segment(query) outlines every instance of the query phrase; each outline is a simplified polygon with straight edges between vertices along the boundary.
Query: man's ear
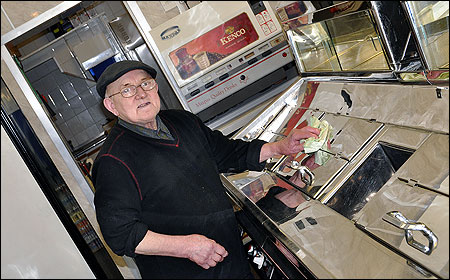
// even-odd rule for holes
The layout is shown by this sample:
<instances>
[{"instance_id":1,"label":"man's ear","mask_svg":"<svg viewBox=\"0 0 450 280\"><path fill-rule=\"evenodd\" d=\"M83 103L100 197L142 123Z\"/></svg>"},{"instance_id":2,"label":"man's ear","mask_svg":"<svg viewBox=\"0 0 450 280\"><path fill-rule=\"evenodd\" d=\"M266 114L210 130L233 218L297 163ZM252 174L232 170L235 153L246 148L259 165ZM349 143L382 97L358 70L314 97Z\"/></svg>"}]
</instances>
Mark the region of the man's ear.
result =
<instances>
[{"instance_id":1,"label":"man's ear","mask_svg":"<svg viewBox=\"0 0 450 280\"><path fill-rule=\"evenodd\" d=\"M115 108L114 102L109 98L105 98L103 101L103 103L106 109L112 113L116 116L120 115L119 114L117 110Z\"/></svg>"}]
</instances>

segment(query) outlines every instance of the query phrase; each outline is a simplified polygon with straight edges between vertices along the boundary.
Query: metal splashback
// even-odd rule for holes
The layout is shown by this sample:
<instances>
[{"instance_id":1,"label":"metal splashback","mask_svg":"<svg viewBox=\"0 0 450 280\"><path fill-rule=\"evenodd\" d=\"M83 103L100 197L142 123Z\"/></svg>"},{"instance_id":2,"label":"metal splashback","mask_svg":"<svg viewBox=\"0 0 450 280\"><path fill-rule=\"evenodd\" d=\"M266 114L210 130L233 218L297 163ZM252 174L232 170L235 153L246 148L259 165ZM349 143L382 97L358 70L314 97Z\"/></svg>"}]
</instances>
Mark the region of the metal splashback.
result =
<instances>
[{"instance_id":1,"label":"metal splashback","mask_svg":"<svg viewBox=\"0 0 450 280\"><path fill-rule=\"evenodd\" d=\"M276 135L268 131L280 132L285 124L296 114L298 118L308 110L361 119L373 122L383 123L449 134L449 124L448 107L449 101L448 88L439 88L435 86L388 84L325 81L315 78L302 78L285 91L259 115L246 126L237 132L233 137L248 140L259 138L268 141L275 139Z\"/></svg>"}]
</instances>

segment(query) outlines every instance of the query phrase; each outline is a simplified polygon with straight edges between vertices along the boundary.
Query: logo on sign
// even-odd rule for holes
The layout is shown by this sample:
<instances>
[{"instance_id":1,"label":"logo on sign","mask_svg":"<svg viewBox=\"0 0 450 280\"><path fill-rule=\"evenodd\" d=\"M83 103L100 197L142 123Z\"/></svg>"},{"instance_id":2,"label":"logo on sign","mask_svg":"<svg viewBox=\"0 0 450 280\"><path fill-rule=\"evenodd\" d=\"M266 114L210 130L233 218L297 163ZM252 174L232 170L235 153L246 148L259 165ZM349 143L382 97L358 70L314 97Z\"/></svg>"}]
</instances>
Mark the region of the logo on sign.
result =
<instances>
[{"instance_id":1,"label":"logo on sign","mask_svg":"<svg viewBox=\"0 0 450 280\"><path fill-rule=\"evenodd\" d=\"M236 31L234 31L234 27L230 26L225 29L225 33L230 35L228 35L221 38L220 41L222 44L222 46L229 43L237 38L238 38L246 33L246 29L242 28Z\"/></svg>"},{"instance_id":2,"label":"logo on sign","mask_svg":"<svg viewBox=\"0 0 450 280\"><path fill-rule=\"evenodd\" d=\"M160 35L161 39L164 40L170 39L174 37L179 34L180 30L179 26L172 26L164 30Z\"/></svg>"}]
</instances>

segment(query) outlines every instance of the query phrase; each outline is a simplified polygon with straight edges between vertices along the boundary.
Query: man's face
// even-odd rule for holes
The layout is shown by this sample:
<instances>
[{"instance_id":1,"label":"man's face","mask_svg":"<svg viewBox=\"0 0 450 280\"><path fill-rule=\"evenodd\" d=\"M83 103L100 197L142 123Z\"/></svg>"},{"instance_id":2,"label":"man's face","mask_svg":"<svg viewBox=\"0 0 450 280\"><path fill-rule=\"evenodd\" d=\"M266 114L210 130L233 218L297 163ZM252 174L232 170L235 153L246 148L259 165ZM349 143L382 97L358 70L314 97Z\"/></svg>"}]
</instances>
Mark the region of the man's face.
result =
<instances>
[{"instance_id":1,"label":"man's face","mask_svg":"<svg viewBox=\"0 0 450 280\"><path fill-rule=\"evenodd\" d=\"M130 123L153 129L156 129L156 122L155 118L160 109L160 99L158 93L158 86L145 92L139 85L146 81L153 79L145 70L137 69L126 73L112 83L107 86L104 102L106 108L115 115ZM123 97L120 93L113 96L112 95L119 92L125 88L132 86L136 86L136 93L134 96L127 98Z\"/></svg>"}]
</instances>

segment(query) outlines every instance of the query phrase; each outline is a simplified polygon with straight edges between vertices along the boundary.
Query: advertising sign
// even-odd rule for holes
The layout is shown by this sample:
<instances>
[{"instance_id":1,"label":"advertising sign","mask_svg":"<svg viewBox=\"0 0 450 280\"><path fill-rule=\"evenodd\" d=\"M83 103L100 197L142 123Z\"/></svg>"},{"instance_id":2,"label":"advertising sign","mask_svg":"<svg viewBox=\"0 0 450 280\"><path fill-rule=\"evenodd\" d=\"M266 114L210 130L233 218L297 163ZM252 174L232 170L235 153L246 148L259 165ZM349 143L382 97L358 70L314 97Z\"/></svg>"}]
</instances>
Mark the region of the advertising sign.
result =
<instances>
[{"instance_id":1,"label":"advertising sign","mask_svg":"<svg viewBox=\"0 0 450 280\"><path fill-rule=\"evenodd\" d=\"M181 78L184 80L218 62L228 56L250 44L258 40L259 36L246 13L243 13L233 18L169 53L169 57Z\"/></svg>"}]
</instances>

